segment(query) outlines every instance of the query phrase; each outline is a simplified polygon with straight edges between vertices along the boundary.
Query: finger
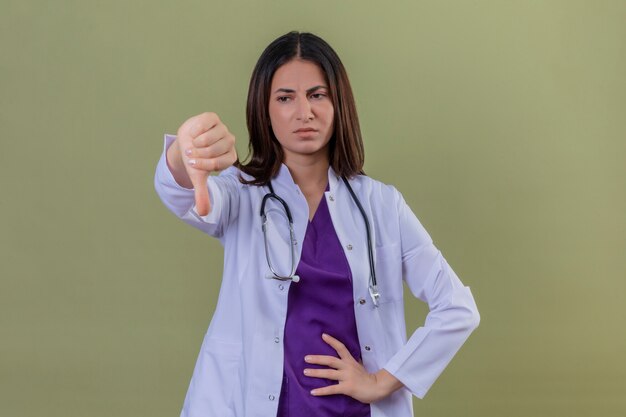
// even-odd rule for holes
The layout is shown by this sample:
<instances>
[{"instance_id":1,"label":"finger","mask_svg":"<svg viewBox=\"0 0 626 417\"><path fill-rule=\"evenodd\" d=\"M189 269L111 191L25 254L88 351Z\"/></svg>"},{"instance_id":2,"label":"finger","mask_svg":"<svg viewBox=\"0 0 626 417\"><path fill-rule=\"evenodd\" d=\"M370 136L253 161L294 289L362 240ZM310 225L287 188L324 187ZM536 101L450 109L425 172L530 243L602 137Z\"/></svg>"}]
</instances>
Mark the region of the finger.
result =
<instances>
[{"instance_id":1,"label":"finger","mask_svg":"<svg viewBox=\"0 0 626 417\"><path fill-rule=\"evenodd\" d=\"M204 175L195 175L191 177L192 183L194 187L194 191L196 207L196 211L200 216L204 216L209 214L211 206L210 201L208 189L206 180L208 177L208 172Z\"/></svg>"},{"instance_id":2,"label":"finger","mask_svg":"<svg viewBox=\"0 0 626 417\"><path fill-rule=\"evenodd\" d=\"M326 369L306 368L303 372L305 376L311 377L328 379L333 380L340 380L341 373L335 369Z\"/></svg>"},{"instance_id":3,"label":"finger","mask_svg":"<svg viewBox=\"0 0 626 417\"><path fill-rule=\"evenodd\" d=\"M332 356L322 355L307 355L305 358L305 362L312 364L327 366L336 369L342 369L342 363L341 359Z\"/></svg>"},{"instance_id":4,"label":"finger","mask_svg":"<svg viewBox=\"0 0 626 417\"><path fill-rule=\"evenodd\" d=\"M192 139L208 131L221 122L217 114L210 112L206 112L195 116L187 120L181 127L184 132L188 134Z\"/></svg>"},{"instance_id":5,"label":"finger","mask_svg":"<svg viewBox=\"0 0 626 417\"><path fill-rule=\"evenodd\" d=\"M314 396L323 396L341 394L345 394L343 390L343 387L339 384L334 384L325 387L317 388L312 390L311 393Z\"/></svg>"},{"instance_id":6,"label":"finger","mask_svg":"<svg viewBox=\"0 0 626 417\"><path fill-rule=\"evenodd\" d=\"M205 159L217 157L222 155L228 152L234 148L234 143L227 139L228 138L224 138L212 144L205 147L201 147L191 146L184 152L187 157L192 158L205 158Z\"/></svg>"},{"instance_id":7,"label":"finger","mask_svg":"<svg viewBox=\"0 0 626 417\"><path fill-rule=\"evenodd\" d=\"M338 354L341 359L354 359L344 344L338 340L327 334L323 333L321 338L328 344L336 350Z\"/></svg>"},{"instance_id":8,"label":"finger","mask_svg":"<svg viewBox=\"0 0 626 417\"><path fill-rule=\"evenodd\" d=\"M202 159L192 158L188 159L188 164L194 168L203 171L210 172L214 172L218 171L223 170L232 165L236 159L236 153L230 152L215 158Z\"/></svg>"},{"instance_id":9,"label":"finger","mask_svg":"<svg viewBox=\"0 0 626 417\"><path fill-rule=\"evenodd\" d=\"M224 124L219 124L214 126L210 129L197 136L193 137L192 142L194 146L199 148L209 146L224 138L230 134Z\"/></svg>"}]
</instances>

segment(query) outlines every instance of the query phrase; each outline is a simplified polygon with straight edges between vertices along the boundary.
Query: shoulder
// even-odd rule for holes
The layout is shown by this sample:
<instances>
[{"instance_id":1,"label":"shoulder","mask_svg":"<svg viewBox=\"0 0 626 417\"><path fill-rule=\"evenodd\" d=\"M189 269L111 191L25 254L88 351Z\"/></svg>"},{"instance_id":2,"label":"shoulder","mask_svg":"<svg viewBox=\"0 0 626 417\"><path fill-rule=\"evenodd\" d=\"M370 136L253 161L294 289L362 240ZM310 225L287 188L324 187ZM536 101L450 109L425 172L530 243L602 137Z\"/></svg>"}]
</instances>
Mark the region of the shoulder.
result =
<instances>
[{"instance_id":1,"label":"shoulder","mask_svg":"<svg viewBox=\"0 0 626 417\"><path fill-rule=\"evenodd\" d=\"M243 188L247 186L241 182L242 177L245 180L250 180L252 177L245 173L235 166L231 166L226 169L222 171L216 176L211 177L223 184L227 184L232 187Z\"/></svg>"},{"instance_id":2,"label":"shoulder","mask_svg":"<svg viewBox=\"0 0 626 417\"><path fill-rule=\"evenodd\" d=\"M387 236L388 242L396 241L400 237L403 247L417 247L426 244L432 244L432 239L411 208L407 203L401 193L396 187L371 178L366 176L359 176L354 179L356 184L361 184L362 193L361 194L370 204L375 226L378 225L379 237L382 242ZM390 234L390 231L397 232Z\"/></svg>"},{"instance_id":3,"label":"shoulder","mask_svg":"<svg viewBox=\"0 0 626 417\"><path fill-rule=\"evenodd\" d=\"M350 180L351 183L356 185L362 195L371 201L372 204L379 204L393 206L397 206L397 204L403 200L401 193L397 190L395 186L388 184L365 175L357 175Z\"/></svg>"},{"instance_id":4,"label":"shoulder","mask_svg":"<svg viewBox=\"0 0 626 417\"><path fill-rule=\"evenodd\" d=\"M240 169L232 165L231 166L227 168L219 173L218 177L227 178L235 178L243 174Z\"/></svg>"}]
</instances>

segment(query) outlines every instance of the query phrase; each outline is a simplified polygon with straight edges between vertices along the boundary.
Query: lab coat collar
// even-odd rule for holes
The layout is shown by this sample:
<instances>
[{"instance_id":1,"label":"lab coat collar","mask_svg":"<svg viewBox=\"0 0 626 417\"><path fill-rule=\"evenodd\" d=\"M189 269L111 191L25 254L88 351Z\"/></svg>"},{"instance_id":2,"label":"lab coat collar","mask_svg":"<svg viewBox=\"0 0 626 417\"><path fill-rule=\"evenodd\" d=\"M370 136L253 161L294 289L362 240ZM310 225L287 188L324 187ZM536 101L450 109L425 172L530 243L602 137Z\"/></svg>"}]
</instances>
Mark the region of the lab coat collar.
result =
<instances>
[{"instance_id":1,"label":"lab coat collar","mask_svg":"<svg viewBox=\"0 0 626 417\"><path fill-rule=\"evenodd\" d=\"M336 192L341 189L345 187L343 180L330 166L328 173L329 185L329 191ZM361 181L357 180L358 176L351 178L347 178L353 190L356 192L360 189L361 185Z\"/></svg>"},{"instance_id":2,"label":"lab coat collar","mask_svg":"<svg viewBox=\"0 0 626 417\"><path fill-rule=\"evenodd\" d=\"M293 179L288 167L283 163L282 163L277 175L272 181L282 187L293 190L299 188ZM343 186L343 181L339 175L333 170L332 166L329 166L328 175L329 192L336 192L339 188ZM355 190L359 188L361 182L352 180L350 180L351 185Z\"/></svg>"},{"instance_id":3,"label":"lab coat collar","mask_svg":"<svg viewBox=\"0 0 626 417\"><path fill-rule=\"evenodd\" d=\"M343 180L338 176L334 171L331 166L329 166L328 175L328 187L329 192L335 192L338 188L338 182Z\"/></svg>"},{"instance_id":4,"label":"lab coat collar","mask_svg":"<svg viewBox=\"0 0 626 417\"><path fill-rule=\"evenodd\" d=\"M292 176L287 166L282 162L280 168L276 176L272 179L272 183L275 183L283 187L290 189L297 189L297 185L294 181Z\"/></svg>"}]
</instances>

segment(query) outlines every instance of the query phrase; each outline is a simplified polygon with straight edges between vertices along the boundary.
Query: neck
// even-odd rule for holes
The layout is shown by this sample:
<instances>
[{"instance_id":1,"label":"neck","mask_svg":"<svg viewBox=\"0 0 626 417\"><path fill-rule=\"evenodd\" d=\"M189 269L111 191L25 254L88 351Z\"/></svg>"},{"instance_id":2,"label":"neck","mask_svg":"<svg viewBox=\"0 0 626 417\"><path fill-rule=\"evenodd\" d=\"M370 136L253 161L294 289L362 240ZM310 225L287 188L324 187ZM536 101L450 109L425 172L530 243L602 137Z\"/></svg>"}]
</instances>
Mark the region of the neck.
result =
<instances>
[{"instance_id":1,"label":"neck","mask_svg":"<svg viewBox=\"0 0 626 417\"><path fill-rule=\"evenodd\" d=\"M327 186L328 180L329 159L327 153L320 153L315 155L286 155L284 162L288 168L294 181L299 187L306 199L309 209L309 221L312 221L314 215L319 205L321 199Z\"/></svg>"},{"instance_id":2,"label":"neck","mask_svg":"<svg viewBox=\"0 0 626 417\"><path fill-rule=\"evenodd\" d=\"M312 158L311 157L303 158L293 157L285 158L285 165L287 166L294 181L300 188L304 192L321 188L322 192L326 188L328 177L329 161L327 155Z\"/></svg>"}]
</instances>

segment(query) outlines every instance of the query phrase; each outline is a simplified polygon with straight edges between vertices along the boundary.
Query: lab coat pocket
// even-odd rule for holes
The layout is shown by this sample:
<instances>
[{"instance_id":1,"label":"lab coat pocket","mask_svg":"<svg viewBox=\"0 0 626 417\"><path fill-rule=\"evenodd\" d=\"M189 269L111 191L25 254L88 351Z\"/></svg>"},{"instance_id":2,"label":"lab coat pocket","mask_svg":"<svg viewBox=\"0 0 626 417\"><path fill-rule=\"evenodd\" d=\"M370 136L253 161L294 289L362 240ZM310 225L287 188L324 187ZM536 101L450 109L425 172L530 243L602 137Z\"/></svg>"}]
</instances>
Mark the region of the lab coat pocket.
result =
<instances>
[{"instance_id":1,"label":"lab coat pocket","mask_svg":"<svg viewBox=\"0 0 626 417\"><path fill-rule=\"evenodd\" d=\"M208 415L235 416L235 405L233 399L235 392L239 387L239 371L242 355L242 347L241 343L227 341L206 337L203 344L202 349L190 387L190 399L194 406L190 409L201 410Z\"/></svg>"},{"instance_id":2,"label":"lab coat pocket","mask_svg":"<svg viewBox=\"0 0 626 417\"><path fill-rule=\"evenodd\" d=\"M375 267L379 293L380 293L380 303L395 302L403 299L402 268L402 257L399 243L387 244L389 245L377 246L375 249Z\"/></svg>"}]
</instances>

